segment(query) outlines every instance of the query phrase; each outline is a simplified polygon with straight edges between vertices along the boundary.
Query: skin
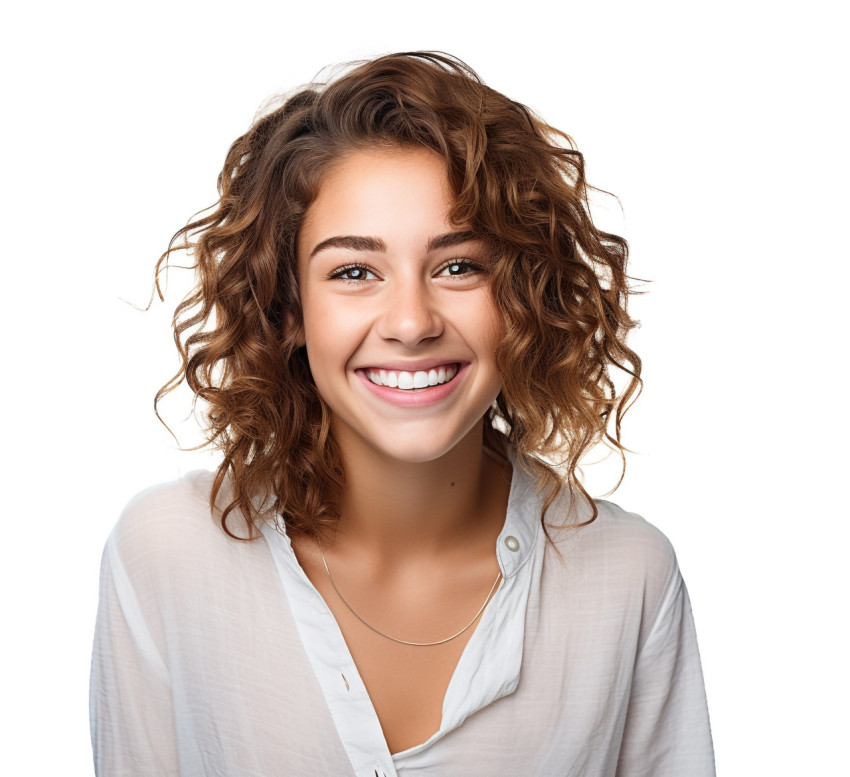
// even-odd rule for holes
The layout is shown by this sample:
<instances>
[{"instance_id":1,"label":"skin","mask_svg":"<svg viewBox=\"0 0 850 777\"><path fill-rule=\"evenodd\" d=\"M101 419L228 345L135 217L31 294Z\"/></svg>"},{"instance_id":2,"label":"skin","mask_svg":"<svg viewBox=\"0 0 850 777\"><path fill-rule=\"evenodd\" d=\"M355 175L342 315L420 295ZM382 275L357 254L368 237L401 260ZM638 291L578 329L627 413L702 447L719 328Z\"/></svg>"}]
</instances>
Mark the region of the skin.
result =
<instances>
[{"instance_id":1,"label":"skin","mask_svg":"<svg viewBox=\"0 0 850 777\"><path fill-rule=\"evenodd\" d=\"M511 468L482 451L483 416L501 389L494 354L501 327L485 273L477 270L487 262L484 247L463 228L448 222L451 196L443 161L431 150L383 150L350 153L329 170L299 232L298 254L303 323L300 339L306 347L315 384L332 412L332 430L342 454L346 478L337 533L323 540L325 555L341 592L363 618L389 635L415 641L440 640L466 625L481 605L499 572L494 548L505 517ZM315 538L296 538L292 543L300 563L336 617L381 722L391 753L419 744L439 729L444 692L472 629L442 647L401 646L369 631L352 616L329 585ZM462 366L448 390L420 392L424 405L409 407L411 393L396 401L368 386L363 368L443 363Z\"/></svg>"}]
</instances>

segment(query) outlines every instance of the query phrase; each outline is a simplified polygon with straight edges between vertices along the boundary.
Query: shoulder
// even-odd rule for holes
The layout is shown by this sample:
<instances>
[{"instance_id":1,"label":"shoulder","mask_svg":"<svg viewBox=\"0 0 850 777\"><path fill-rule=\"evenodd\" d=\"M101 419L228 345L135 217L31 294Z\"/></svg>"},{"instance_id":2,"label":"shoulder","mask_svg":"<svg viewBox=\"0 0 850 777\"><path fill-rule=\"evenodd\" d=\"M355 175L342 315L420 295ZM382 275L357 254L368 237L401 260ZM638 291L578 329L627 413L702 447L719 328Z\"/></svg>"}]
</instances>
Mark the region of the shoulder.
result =
<instances>
[{"instance_id":1,"label":"shoulder","mask_svg":"<svg viewBox=\"0 0 850 777\"><path fill-rule=\"evenodd\" d=\"M579 546L585 551L593 551L607 556L616 555L655 567L667 568L677 563L672 544L663 532L637 513L627 511L615 503L604 500L593 500L598 514L592 519L591 507L581 497L562 494L546 514L546 525L553 542L559 549L568 552L573 546Z\"/></svg>"},{"instance_id":2,"label":"shoulder","mask_svg":"<svg viewBox=\"0 0 850 777\"><path fill-rule=\"evenodd\" d=\"M211 507L210 497L214 474L207 471L194 471L177 480L153 486L135 495L124 509L107 542L107 554L122 565L133 578L172 578L204 568L212 568L238 551L237 546L256 544L240 542L228 536L221 527L219 510ZM239 526L237 533L245 526L240 514L234 522L228 522L229 527Z\"/></svg>"},{"instance_id":3,"label":"shoulder","mask_svg":"<svg viewBox=\"0 0 850 777\"><path fill-rule=\"evenodd\" d=\"M590 508L586 505L574 511L578 516L578 522L570 518L567 525L549 526L548 530L552 540L551 554L558 557L557 563L549 565L550 573L567 577L561 582L573 586L580 583L607 592L630 607L638 606L642 609L657 610L663 601L676 593L682 582L674 549L666 535L640 515L626 510L609 501L596 500L597 516L591 523L581 526L568 526L591 518Z\"/></svg>"},{"instance_id":4,"label":"shoulder","mask_svg":"<svg viewBox=\"0 0 850 777\"><path fill-rule=\"evenodd\" d=\"M603 500L595 500L598 512L597 519L586 527L584 541L602 547L609 554L618 554L649 569L669 570L676 565L676 557L672 544L665 534L639 514L627 511L615 503Z\"/></svg>"},{"instance_id":5,"label":"shoulder","mask_svg":"<svg viewBox=\"0 0 850 777\"><path fill-rule=\"evenodd\" d=\"M213 474L205 471L194 471L174 481L154 485L133 496L122 512L111 536L112 540L120 546L131 544L139 546L165 539L173 539L186 534L196 536L208 532L213 521L209 498L212 485Z\"/></svg>"}]
</instances>

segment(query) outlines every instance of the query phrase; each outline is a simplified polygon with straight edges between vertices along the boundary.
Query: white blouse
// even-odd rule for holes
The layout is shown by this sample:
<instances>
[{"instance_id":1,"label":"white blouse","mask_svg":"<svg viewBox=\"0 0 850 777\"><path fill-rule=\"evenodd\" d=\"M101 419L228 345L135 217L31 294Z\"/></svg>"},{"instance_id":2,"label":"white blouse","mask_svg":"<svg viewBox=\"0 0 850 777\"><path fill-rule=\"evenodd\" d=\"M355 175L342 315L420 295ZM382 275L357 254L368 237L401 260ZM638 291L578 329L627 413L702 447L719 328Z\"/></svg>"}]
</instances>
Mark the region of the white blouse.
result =
<instances>
[{"instance_id":1,"label":"white blouse","mask_svg":"<svg viewBox=\"0 0 850 777\"><path fill-rule=\"evenodd\" d=\"M440 730L425 743L391 756L367 692L331 612L299 566L285 533L265 524L260 540L244 543L226 537L208 505L212 473L200 472L142 493L129 504L105 546L91 680L91 725L96 772L104 777L155 775L425 777L534 775L540 777L710 777L714 771L708 716L690 605L671 546L664 536L641 518L601 501L597 521L578 529L549 529L555 544L547 541L540 523L541 504L528 475L515 466L506 520L495 549L504 578L463 652L444 698ZM566 490L547 512L547 523L564 522L571 502ZM570 520L584 520L579 508Z\"/></svg>"}]
</instances>

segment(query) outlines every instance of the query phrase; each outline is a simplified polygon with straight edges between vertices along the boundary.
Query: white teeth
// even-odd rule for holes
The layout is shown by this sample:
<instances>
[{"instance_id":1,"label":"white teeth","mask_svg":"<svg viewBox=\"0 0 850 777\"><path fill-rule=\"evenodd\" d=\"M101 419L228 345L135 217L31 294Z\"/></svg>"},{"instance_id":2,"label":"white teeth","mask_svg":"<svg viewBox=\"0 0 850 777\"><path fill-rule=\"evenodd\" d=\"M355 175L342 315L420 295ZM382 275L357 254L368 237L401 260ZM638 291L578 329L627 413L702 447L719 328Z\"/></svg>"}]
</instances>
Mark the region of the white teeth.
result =
<instances>
[{"instance_id":1,"label":"white teeth","mask_svg":"<svg viewBox=\"0 0 850 777\"><path fill-rule=\"evenodd\" d=\"M427 371L418 371L412 372L387 370L383 369L375 370L367 370L367 376L373 384L406 390L422 389L448 382L456 375L457 369L454 365L444 365Z\"/></svg>"}]
</instances>

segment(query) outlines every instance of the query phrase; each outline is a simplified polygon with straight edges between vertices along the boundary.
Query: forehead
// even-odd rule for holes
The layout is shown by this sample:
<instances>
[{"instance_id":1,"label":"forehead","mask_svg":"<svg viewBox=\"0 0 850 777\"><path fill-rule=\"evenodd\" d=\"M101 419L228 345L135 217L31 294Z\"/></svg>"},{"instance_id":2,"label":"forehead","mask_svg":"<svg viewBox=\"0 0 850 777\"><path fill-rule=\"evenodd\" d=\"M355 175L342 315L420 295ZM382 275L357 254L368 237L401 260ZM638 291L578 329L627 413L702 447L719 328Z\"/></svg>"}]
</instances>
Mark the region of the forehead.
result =
<instances>
[{"instance_id":1,"label":"forehead","mask_svg":"<svg viewBox=\"0 0 850 777\"><path fill-rule=\"evenodd\" d=\"M317 195L307 212L299 234L299 253L308 252L319 242L337 234L378 236L386 243L408 240L422 240L449 229L449 215L452 199L444 161L436 152L423 149L381 149L351 152L332 165L323 178Z\"/></svg>"}]
</instances>

